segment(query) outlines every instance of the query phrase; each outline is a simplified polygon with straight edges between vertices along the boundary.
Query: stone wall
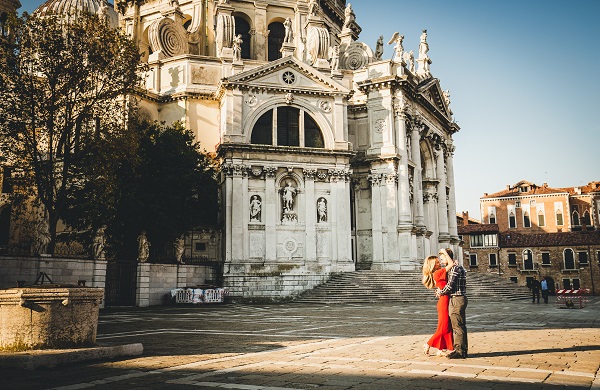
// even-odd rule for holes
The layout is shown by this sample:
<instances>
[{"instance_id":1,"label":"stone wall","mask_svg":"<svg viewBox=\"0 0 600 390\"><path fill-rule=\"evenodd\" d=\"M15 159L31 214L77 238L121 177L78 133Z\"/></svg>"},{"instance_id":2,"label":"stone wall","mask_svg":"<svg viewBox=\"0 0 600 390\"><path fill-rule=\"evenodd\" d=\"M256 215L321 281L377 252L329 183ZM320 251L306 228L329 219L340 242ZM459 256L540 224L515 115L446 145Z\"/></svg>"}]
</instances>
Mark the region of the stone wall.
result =
<instances>
[{"instance_id":1,"label":"stone wall","mask_svg":"<svg viewBox=\"0 0 600 390\"><path fill-rule=\"evenodd\" d=\"M77 285L79 280L86 280L86 286L104 288L106 277L106 260L100 260L74 259L60 258L38 257L12 257L4 256L0 258L2 272L0 274L0 289L12 288L17 286L17 281L25 281L25 285L30 285L34 283L41 272L45 272L54 284L64 284ZM47 279L43 282L48 283Z\"/></svg>"},{"instance_id":2,"label":"stone wall","mask_svg":"<svg viewBox=\"0 0 600 390\"><path fill-rule=\"evenodd\" d=\"M176 264L160 264L138 263L136 306L143 307L168 304L171 300L171 290L177 288L192 287L214 282L217 276L213 267L207 266L184 265Z\"/></svg>"}]
</instances>

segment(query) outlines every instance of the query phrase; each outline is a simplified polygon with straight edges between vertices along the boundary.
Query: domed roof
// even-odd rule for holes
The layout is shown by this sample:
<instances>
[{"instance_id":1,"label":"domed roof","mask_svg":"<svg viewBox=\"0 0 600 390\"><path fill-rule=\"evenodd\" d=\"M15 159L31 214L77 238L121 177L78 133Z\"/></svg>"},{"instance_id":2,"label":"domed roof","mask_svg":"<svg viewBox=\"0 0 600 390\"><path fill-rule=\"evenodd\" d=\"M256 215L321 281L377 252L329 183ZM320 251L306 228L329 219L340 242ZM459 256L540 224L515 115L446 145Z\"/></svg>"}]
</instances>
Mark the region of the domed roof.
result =
<instances>
[{"instance_id":1,"label":"domed roof","mask_svg":"<svg viewBox=\"0 0 600 390\"><path fill-rule=\"evenodd\" d=\"M91 14L97 14L102 15L108 19L110 25L115 28L118 26L118 16L112 4L109 3L105 0L48 0L37 8L34 13L40 16L55 15L64 15L68 17L77 16L83 12Z\"/></svg>"}]
</instances>

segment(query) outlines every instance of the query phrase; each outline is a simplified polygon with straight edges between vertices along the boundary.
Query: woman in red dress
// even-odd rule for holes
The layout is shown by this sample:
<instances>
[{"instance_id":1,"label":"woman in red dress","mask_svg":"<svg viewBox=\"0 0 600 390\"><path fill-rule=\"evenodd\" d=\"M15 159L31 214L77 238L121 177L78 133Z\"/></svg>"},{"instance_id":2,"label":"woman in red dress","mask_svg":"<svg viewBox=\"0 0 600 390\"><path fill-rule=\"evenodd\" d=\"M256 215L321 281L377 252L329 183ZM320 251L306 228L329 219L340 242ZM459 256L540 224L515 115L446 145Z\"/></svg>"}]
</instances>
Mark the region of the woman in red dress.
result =
<instances>
[{"instance_id":1,"label":"woman in red dress","mask_svg":"<svg viewBox=\"0 0 600 390\"><path fill-rule=\"evenodd\" d=\"M449 295L444 295L439 298L437 305L438 323L436 331L433 335L423 347L424 354L429 355L429 350L432 347L438 350L437 355L444 355L450 352L453 348L453 336L451 324L449 320ZM452 266L451 262L443 269L437 256L429 256L425 261L423 267L423 277L422 282L428 289L439 288L443 288L447 283L447 272Z\"/></svg>"}]
</instances>

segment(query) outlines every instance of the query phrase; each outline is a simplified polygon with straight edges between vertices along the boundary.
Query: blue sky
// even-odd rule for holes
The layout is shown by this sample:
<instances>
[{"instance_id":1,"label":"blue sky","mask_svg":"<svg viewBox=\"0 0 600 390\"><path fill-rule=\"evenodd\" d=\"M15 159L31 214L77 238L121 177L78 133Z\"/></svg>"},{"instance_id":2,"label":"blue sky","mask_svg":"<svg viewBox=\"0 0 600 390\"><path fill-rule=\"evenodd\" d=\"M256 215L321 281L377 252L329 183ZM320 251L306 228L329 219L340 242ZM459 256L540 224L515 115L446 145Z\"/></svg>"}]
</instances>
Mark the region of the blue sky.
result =
<instances>
[{"instance_id":1,"label":"blue sky","mask_svg":"<svg viewBox=\"0 0 600 390\"><path fill-rule=\"evenodd\" d=\"M547 182L550 187L565 187L583 185L600 178L600 127L597 117L600 112L600 0L502 0L430 0L426 1L356 0L351 3L362 31L359 40L368 44L374 49L378 36L383 35L386 43L396 30L404 35L404 49L417 51L421 29L428 29L429 56L432 60L431 72L451 94L451 107L461 131L454 136L456 149L454 158L457 212L468 211L471 217L480 218L479 199L485 193L493 193L521 180L528 180L540 184ZM42 1L22 0L21 12L34 10ZM383 58L392 58L393 47L386 44Z\"/></svg>"}]
</instances>

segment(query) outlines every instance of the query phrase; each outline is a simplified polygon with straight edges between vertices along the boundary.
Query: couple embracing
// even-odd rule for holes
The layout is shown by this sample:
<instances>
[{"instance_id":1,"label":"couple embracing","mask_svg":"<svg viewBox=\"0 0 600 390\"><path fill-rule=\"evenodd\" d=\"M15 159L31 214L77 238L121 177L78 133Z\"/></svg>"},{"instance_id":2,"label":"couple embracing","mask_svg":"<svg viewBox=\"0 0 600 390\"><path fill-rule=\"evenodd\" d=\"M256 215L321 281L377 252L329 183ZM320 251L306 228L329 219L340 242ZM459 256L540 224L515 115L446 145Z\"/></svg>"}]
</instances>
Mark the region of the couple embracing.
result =
<instances>
[{"instance_id":1,"label":"couple embracing","mask_svg":"<svg viewBox=\"0 0 600 390\"><path fill-rule=\"evenodd\" d=\"M422 283L429 289L436 288L436 295L439 299L437 304L438 324L436 332L423 347L423 352L428 356L431 347L437 349L437 354L453 359L467 358L468 347L466 321L467 298L466 293L466 271L458 262L453 260L453 251L449 248L439 250L439 257L430 256L424 261Z\"/></svg>"}]
</instances>

